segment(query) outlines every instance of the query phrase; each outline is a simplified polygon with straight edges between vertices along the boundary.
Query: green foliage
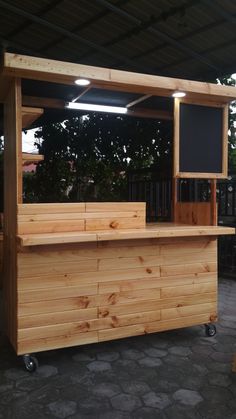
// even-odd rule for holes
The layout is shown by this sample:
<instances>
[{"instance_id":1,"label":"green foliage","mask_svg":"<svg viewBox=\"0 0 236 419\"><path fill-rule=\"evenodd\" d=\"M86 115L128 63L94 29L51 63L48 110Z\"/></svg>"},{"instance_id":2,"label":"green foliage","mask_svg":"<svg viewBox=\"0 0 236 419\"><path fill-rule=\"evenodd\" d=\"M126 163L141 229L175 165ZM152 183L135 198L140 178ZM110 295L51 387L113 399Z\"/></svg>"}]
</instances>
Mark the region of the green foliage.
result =
<instances>
[{"instance_id":1,"label":"green foliage","mask_svg":"<svg viewBox=\"0 0 236 419\"><path fill-rule=\"evenodd\" d=\"M44 161L38 164L36 174L28 178L25 184L25 199L30 202L88 201L105 201L109 200L118 201L126 200L127 180L127 171L131 169L144 168L154 164L158 170L171 167L171 154L172 122L163 122L147 119L140 119L117 115L92 113L84 117L78 116L72 117L62 123L55 123L40 128L36 133L36 143L40 154L44 154Z\"/></svg>"}]
</instances>

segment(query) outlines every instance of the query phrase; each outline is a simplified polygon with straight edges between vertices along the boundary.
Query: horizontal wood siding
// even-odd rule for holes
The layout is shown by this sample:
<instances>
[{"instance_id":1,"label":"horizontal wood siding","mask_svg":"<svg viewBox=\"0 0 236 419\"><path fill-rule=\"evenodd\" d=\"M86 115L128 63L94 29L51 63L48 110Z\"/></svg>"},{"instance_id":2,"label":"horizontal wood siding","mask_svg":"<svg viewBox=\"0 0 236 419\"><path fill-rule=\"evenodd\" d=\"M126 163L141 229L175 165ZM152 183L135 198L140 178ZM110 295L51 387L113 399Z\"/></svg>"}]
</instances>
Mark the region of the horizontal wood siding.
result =
<instances>
[{"instance_id":1,"label":"horizontal wood siding","mask_svg":"<svg viewBox=\"0 0 236 419\"><path fill-rule=\"evenodd\" d=\"M50 246L25 247L18 255L18 354L120 338L209 322L217 319L217 294L216 239L207 237L185 239L164 239L125 240L108 243L104 242Z\"/></svg>"},{"instance_id":2,"label":"horizontal wood siding","mask_svg":"<svg viewBox=\"0 0 236 419\"><path fill-rule=\"evenodd\" d=\"M119 203L64 203L54 204L22 204L18 205L18 215L17 219L19 235L70 232L96 231L103 230L135 229L144 228L146 215L146 204L141 202Z\"/></svg>"}]
</instances>

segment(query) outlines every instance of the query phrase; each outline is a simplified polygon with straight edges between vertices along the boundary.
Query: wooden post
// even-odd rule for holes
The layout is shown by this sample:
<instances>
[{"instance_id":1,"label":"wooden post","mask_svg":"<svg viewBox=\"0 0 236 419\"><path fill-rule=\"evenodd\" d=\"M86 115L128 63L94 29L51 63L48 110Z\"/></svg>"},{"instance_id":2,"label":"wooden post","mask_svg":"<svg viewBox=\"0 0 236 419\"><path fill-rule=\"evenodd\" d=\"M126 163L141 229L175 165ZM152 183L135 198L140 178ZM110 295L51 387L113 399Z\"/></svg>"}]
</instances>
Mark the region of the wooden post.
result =
<instances>
[{"instance_id":1,"label":"wooden post","mask_svg":"<svg viewBox=\"0 0 236 419\"><path fill-rule=\"evenodd\" d=\"M212 179L211 182L211 213L212 225L217 225L217 211L216 194L216 179Z\"/></svg>"},{"instance_id":2,"label":"wooden post","mask_svg":"<svg viewBox=\"0 0 236 419\"><path fill-rule=\"evenodd\" d=\"M17 345L17 287L16 283L17 277L17 248L16 244L17 224L17 204L22 201L22 156L21 143L22 139L21 90L21 79L13 79L10 85L4 104L4 237L3 288L5 319L5 331L15 350Z\"/></svg>"}]
</instances>

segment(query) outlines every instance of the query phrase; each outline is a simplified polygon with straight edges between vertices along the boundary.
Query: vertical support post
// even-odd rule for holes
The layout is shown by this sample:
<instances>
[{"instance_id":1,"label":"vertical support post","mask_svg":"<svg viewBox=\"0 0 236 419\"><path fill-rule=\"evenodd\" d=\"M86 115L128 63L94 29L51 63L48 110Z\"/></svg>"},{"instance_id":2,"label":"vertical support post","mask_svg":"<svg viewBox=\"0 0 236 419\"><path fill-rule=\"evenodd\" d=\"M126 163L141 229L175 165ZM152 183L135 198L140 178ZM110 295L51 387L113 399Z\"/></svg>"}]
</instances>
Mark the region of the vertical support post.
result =
<instances>
[{"instance_id":1,"label":"vertical support post","mask_svg":"<svg viewBox=\"0 0 236 419\"><path fill-rule=\"evenodd\" d=\"M232 368L232 372L235 372L236 374L236 352L234 355Z\"/></svg>"},{"instance_id":2,"label":"vertical support post","mask_svg":"<svg viewBox=\"0 0 236 419\"><path fill-rule=\"evenodd\" d=\"M216 194L216 179L212 179L211 182L211 217L212 225L217 225L217 211Z\"/></svg>"},{"instance_id":3,"label":"vertical support post","mask_svg":"<svg viewBox=\"0 0 236 419\"><path fill-rule=\"evenodd\" d=\"M17 228L17 204L22 201L22 152L21 148L22 142L22 112L21 89L21 80L16 78L11 81L8 92L5 99L4 106L4 238L3 291L5 318L5 330L7 335L15 350L17 350L17 246L16 242Z\"/></svg>"}]
</instances>

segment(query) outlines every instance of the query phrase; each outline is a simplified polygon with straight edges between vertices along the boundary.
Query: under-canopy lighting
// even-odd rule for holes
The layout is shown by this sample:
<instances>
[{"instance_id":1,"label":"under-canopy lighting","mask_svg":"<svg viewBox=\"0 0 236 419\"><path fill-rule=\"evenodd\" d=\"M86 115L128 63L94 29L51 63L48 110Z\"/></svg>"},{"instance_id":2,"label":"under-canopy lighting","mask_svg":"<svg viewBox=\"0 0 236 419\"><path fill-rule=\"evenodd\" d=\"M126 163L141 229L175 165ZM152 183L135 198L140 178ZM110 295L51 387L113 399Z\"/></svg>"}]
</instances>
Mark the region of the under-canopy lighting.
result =
<instances>
[{"instance_id":1,"label":"under-canopy lighting","mask_svg":"<svg viewBox=\"0 0 236 419\"><path fill-rule=\"evenodd\" d=\"M187 96L186 95L186 93L181 91L177 91L173 93L172 96L172 97L179 98Z\"/></svg>"},{"instance_id":2,"label":"under-canopy lighting","mask_svg":"<svg viewBox=\"0 0 236 419\"><path fill-rule=\"evenodd\" d=\"M83 78L75 80L75 84L79 85L80 86L87 86L91 83L90 82L88 79L84 79Z\"/></svg>"},{"instance_id":3,"label":"under-canopy lighting","mask_svg":"<svg viewBox=\"0 0 236 419\"><path fill-rule=\"evenodd\" d=\"M69 102L66 104L66 108L73 109L81 110L94 111L100 112L117 113L124 114L127 112L127 108L125 107L108 106L92 104L84 103L79 103Z\"/></svg>"}]
</instances>

